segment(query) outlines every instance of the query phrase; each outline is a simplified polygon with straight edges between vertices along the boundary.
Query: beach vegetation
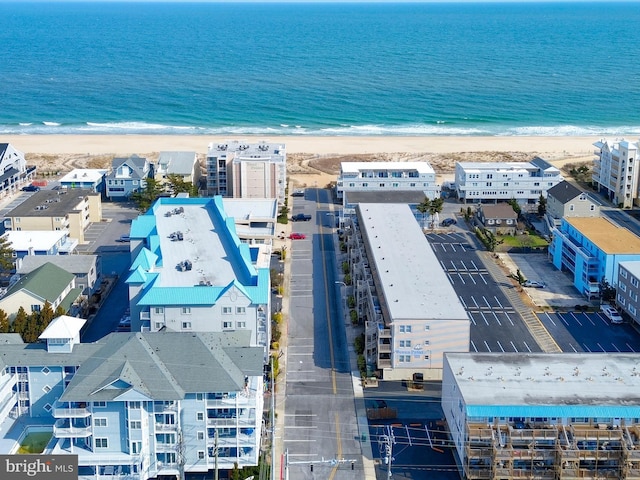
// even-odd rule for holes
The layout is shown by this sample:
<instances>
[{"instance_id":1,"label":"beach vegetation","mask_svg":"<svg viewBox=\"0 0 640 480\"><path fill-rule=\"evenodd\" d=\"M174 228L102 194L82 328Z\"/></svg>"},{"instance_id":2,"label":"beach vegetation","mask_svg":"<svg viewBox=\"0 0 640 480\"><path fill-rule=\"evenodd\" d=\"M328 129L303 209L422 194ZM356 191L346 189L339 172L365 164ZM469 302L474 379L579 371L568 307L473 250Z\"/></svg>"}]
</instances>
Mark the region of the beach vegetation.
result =
<instances>
[{"instance_id":1,"label":"beach vegetation","mask_svg":"<svg viewBox=\"0 0 640 480\"><path fill-rule=\"evenodd\" d=\"M178 175L173 174L167 176L167 181L169 186L169 190L174 194L183 193L188 193L190 198L195 198L199 196L197 186L193 185L193 183L185 181L182 177Z\"/></svg>"},{"instance_id":2,"label":"beach vegetation","mask_svg":"<svg viewBox=\"0 0 640 480\"><path fill-rule=\"evenodd\" d=\"M144 188L131 194L131 199L134 203L138 211L145 213L157 199L168 193L164 185L153 178L146 179L146 184Z\"/></svg>"},{"instance_id":3,"label":"beach vegetation","mask_svg":"<svg viewBox=\"0 0 640 480\"><path fill-rule=\"evenodd\" d=\"M542 216L546 214L547 204L547 200L541 193L540 195L538 205L538 215Z\"/></svg>"}]
</instances>

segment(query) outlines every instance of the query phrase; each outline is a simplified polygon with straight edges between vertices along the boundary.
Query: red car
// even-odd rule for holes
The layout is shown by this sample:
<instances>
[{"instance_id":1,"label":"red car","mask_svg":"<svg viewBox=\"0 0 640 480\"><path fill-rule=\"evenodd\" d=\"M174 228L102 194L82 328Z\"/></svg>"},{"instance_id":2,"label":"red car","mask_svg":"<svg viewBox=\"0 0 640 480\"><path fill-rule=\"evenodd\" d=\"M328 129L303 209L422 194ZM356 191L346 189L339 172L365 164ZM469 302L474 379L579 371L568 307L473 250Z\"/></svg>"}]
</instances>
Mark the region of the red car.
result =
<instances>
[{"instance_id":1,"label":"red car","mask_svg":"<svg viewBox=\"0 0 640 480\"><path fill-rule=\"evenodd\" d=\"M301 239L305 239L306 237L304 234L300 233L291 233L289 237L290 239L295 240Z\"/></svg>"}]
</instances>

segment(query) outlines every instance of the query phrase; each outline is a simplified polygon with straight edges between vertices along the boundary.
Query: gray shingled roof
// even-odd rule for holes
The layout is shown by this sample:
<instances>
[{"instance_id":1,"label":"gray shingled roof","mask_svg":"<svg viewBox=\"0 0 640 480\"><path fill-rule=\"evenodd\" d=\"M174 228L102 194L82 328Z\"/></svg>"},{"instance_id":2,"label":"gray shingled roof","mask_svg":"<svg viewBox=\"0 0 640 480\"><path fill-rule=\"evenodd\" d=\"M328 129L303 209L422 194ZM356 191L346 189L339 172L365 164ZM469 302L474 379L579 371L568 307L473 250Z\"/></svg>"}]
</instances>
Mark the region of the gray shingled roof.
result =
<instances>
[{"instance_id":1,"label":"gray shingled roof","mask_svg":"<svg viewBox=\"0 0 640 480\"><path fill-rule=\"evenodd\" d=\"M162 401L183 399L186 393L239 391L243 388L245 375L260 375L262 371L263 348L259 347L249 347L250 335L249 331L225 333L197 333L171 332L112 334L105 338L101 349L83 363L60 400L65 401L110 401L132 389L152 399Z\"/></svg>"},{"instance_id":2,"label":"gray shingled roof","mask_svg":"<svg viewBox=\"0 0 640 480\"><path fill-rule=\"evenodd\" d=\"M584 192L572 184L566 181L562 181L553 187L548 190L548 195L554 198L563 204L567 203L580 195Z\"/></svg>"},{"instance_id":3,"label":"gray shingled roof","mask_svg":"<svg viewBox=\"0 0 640 480\"><path fill-rule=\"evenodd\" d=\"M136 179L136 177L139 179L146 178L146 174L144 168L147 162L146 158L140 157L136 155L132 155L132 156L124 158L119 158L117 157L112 160L112 170L107 177L111 178L115 178L115 172L121 165L126 164L132 169L132 175L131 179Z\"/></svg>"},{"instance_id":4,"label":"gray shingled roof","mask_svg":"<svg viewBox=\"0 0 640 480\"><path fill-rule=\"evenodd\" d=\"M160 152L158 162L159 165L167 165L167 175L188 175L193 172L196 159L196 152L180 151L166 151L164 152Z\"/></svg>"},{"instance_id":5,"label":"gray shingled roof","mask_svg":"<svg viewBox=\"0 0 640 480\"><path fill-rule=\"evenodd\" d=\"M97 255L28 255L22 258L20 267L16 270L19 275L25 275L33 271L46 263L51 263L63 269L68 272L75 274L86 274L93 266L97 264Z\"/></svg>"}]
</instances>

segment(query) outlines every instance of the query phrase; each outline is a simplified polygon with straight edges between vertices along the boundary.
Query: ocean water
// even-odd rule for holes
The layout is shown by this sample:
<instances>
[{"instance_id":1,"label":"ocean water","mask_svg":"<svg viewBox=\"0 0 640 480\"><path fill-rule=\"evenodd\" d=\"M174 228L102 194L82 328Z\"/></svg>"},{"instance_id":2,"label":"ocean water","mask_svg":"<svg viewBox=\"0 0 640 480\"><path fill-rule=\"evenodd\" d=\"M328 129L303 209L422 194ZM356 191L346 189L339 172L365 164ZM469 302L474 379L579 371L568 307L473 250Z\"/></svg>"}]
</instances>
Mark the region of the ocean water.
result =
<instances>
[{"instance_id":1,"label":"ocean water","mask_svg":"<svg viewBox=\"0 0 640 480\"><path fill-rule=\"evenodd\" d=\"M218 135L262 134L339 135L536 135L640 134L640 8L638 3L386 3L298 3L29 3L0 1L0 58L0 134L41 133L123 133Z\"/></svg>"}]
</instances>

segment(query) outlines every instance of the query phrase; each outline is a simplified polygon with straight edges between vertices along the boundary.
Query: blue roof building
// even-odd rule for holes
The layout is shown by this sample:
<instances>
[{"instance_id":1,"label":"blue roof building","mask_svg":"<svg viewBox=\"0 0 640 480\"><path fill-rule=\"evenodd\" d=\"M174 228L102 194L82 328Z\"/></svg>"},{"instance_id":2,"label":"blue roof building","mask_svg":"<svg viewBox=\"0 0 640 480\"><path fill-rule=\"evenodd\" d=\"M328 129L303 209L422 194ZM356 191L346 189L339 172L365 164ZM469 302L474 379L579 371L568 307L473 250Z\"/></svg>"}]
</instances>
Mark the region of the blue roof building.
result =
<instances>
[{"instance_id":1,"label":"blue roof building","mask_svg":"<svg viewBox=\"0 0 640 480\"><path fill-rule=\"evenodd\" d=\"M147 213L133 220L130 234L131 264L128 278L132 331L219 332L223 331L246 330L251 333L251 344L262 346L267 357L270 334L270 246L265 244L250 245L241 241L237 234L234 219L226 214L222 197L210 198L160 198Z\"/></svg>"},{"instance_id":2,"label":"blue roof building","mask_svg":"<svg viewBox=\"0 0 640 480\"><path fill-rule=\"evenodd\" d=\"M618 270L619 262L640 260L640 238L625 228L617 226L608 220L600 217L573 217L563 218L560 228L553 231L553 239L549 249L549 254L555 267L572 273L574 286L583 294L589 298L595 298L599 296L601 283L604 278L612 286L617 286Z\"/></svg>"}]
</instances>

